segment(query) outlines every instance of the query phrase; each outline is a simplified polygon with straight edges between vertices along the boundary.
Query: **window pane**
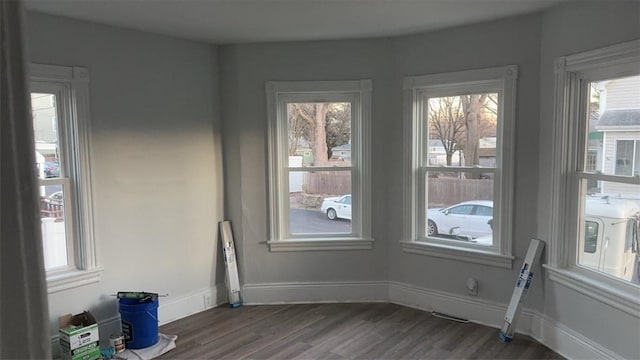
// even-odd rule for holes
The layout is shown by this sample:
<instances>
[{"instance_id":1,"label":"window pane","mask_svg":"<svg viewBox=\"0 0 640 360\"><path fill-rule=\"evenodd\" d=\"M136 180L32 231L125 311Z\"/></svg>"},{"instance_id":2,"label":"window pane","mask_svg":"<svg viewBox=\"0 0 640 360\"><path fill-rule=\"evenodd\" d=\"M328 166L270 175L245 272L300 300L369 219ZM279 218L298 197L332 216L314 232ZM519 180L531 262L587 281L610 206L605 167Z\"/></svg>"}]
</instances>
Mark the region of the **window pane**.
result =
<instances>
[{"instance_id":1,"label":"window pane","mask_svg":"<svg viewBox=\"0 0 640 360\"><path fill-rule=\"evenodd\" d=\"M463 204L465 205L461 205L453 206L451 207L447 210L449 214L458 215L466 215L464 216L472 215L474 207L474 205L472 204Z\"/></svg>"},{"instance_id":2,"label":"window pane","mask_svg":"<svg viewBox=\"0 0 640 360\"><path fill-rule=\"evenodd\" d=\"M496 150L498 119L498 93L485 93L446 97L428 98L427 121L427 142L425 146L426 156L424 165L429 166L445 165L450 166L473 166L496 167Z\"/></svg>"},{"instance_id":3,"label":"window pane","mask_svg":"<svg viewBox=\"0 0 640 360\"><path fill-rule=\"evenodd\" d=\"M491 246L493 242L492 220L493 216L493 179L473 179L465 178L463 173L450 172L445 174L441 173L427 173L426 189L427 199L427 227L426 232L427 236L450 240L471 241L478 244Z\"/></svg>"},{"instance_id":4,"label":"window pane","mask_svg":"<svg viewBox=\"0 0 640 360\"><path fill-rule=\"evenodd\" d=\"M585 240L584 247L584 252L592 254L596 252L597 246L598 234L599 228L599 224L594 221L585 221L585 232L584 236Z\"/></svg>"},{"instance_id":5,"label":"window pane","mask_svg":"<svg viewBox=\"0 0 640 360\"><path fill-rule=\"evenodd\" d=\"M330 172L290 172L289 176L290 202L290 233L295 234L319 234L323 233L336 234L352 232L351 217L352 212L351 203L351 171L332 171Z\"/></svg>"},{"instance_id":6,"label":"window pane","mask_svg":"<svg viewBox=\"0 0 640 360\"><path fill-rule=\"evenodd\" d=\"M65 176L61 166L59 126L59 114L56 95L51 93L31 93L31 101L34 131L34 135L38 173L41 179L57 179ZM45 269L49 270L69 265L69 252L66 229L66 216L64 204L65 198L65 189L63 184L59 182L40 186L40 206L41 226L45 265Z\"/></svg>"},{"instance_id":7,"label":"window pane","mask_svg":"<svg viewBox=\"0 0 640 360\"><path fill-rule=\"evenodd\" d=\"M634 141L626 140L617 140L616 153L615 174L618 175L631 176L633 172L633 157L634 153L633 149L634 145Z\"/></svg>"},{"instance_id":8,"label":"window pane","mask_svg":"<svg viewBox=\"0 0 640 360\"><path fill-rule=\"evenodd\" d=\"M588 129L587 146L585 150L585 172L599 172L610 175L629 176L640 175L640 76L629 77L610 79L590 83L590 99L587 114ZM593 188L593 184L589 184L589 188Z\"/></svg>"},{"instance_id":9,"label":"window pane","mask_svg":"<svg viewBox=\"0 0 640 360\"><path fill-rule=\"evenodd\" d=\"M61 176L60 163L59 138L58 114L56 104L56 98L54 94L38 93L31 93L32 112L33 120L36 155L36 162L38 166L40 178L56 178Z\"/></svg>"},{"instance_id":10,"label":"window pane","mask_svg":"<svg viewBox=\"0 0 640 360\"><path fill-rule=\"evenodd\" d=\"M629 281L633 280L637 282L638 263L639 259L637 250L638 238L638 226L640 226L640 186L613 182L600 182L600 187L605 192L595 195L585 195L585 207L580 211L585 222L584 231L581 238L585 242L576 247L582 251L578 256L578 263L590 269L608 274Z\"/></svg>"},{"instance_id":11,"label":"window pane","mask_svg":"<svg viewBox=\"0 0 640 360\"><path fill-rule=\"evenodd\" d=\"M63 184L40 186L40 209L42 236L45 260L45 269L48 270L58 267L65 266L68 264L67 244L65 226L64 195Z\"/></svg>"},{"instance_id":12,"label":"window pane","mask_svg":"<svg viewBox=\"0 0 640 360\"><path fill-rule=\"evenodd\" d=\"M288 152L290 159L290 166L351 166L352 147L351 142L351 104L342 102L327 102L323 103L287 103L288 131Z\"/></svg>"}]
</instances>

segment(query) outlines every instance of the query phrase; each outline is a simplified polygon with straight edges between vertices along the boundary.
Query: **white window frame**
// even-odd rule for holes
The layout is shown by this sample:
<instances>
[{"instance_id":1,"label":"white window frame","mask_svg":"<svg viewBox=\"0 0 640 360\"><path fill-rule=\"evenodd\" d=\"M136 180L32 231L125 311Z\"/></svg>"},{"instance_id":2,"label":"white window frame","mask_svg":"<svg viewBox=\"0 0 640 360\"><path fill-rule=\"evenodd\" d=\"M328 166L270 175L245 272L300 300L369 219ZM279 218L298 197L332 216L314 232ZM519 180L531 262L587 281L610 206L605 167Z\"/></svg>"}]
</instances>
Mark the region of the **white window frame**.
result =
<instances>
[{"instance_id":1,"label":"white window frame","mask_svg":"<svg viewBox=\"0 0 640 360\"><path fill-rule=\"evenodd\" d=\"M581 218L581 212L583 201L583 188L588 180L610 181L640 185L640 178L596 173L587 173L579 171L583 166L585 149L587 145L586 114L589 82L607 79L631 76L640 74L640 40L638 40L559 58L555 61L555 126L553 130L553 153L551 199L552 203L549 220L551 237L548 252L549 263L542 266L548 271L550 279L576 291L634 316L640 314L640 287L631 283L607 274L594 271L578 265L579 238L584 230Z\"/></svg>"},{"instance_id":2,"label":"white window frame","mask_svg":"<svg viewBox=\"0 0 640 360\"><path fill-rule=\"evenodd\" d=\"M372 80L355 80L351 81L270 81L266 83L269 143L269 195L270 205L269 209L270 237L267 243L271 251L353 250L364 250L373 248L373 239L371 235L370 152L371 95L372 89ZM289 220L289 171L295 171L287 163L287 132L288 125L286 104L296 102L350 102L352 114L351 141L352 151L351 181L352 185L352 232L348 234L335 234L291 235L287 231ZM334 171L335 167L304 167L300 171Z\"/></svg>"},{"instance_id":3,"label":"white window frame","mask_svg":"<svg viewBox=\"0 0 640 360\"><path fill-rule=\"evenodd\" d=\"M512 254L512 221L514 131L516 95L516 86L518 70L516 64L498 67L421 76L404 77L404 133L405 153L404 228L405 234L401 244L405 252L427 255L505 268L512 268L514 256ZM476 244L442 240L425 236L426 208L424 189L426 170L432 167L421 164L422 135L426 120L423 115L426 108L423 104L427 97L455 96L476 93L499 93L500 101L498 112L502 119L498 124L496 151L497 161L494 173L494 213L493 222L494 245L489 247ZM484 172L486 168L464 167L465 172Z\"/></svg>"},{"instance_id":4,"label":"white window frame","mask_svg":"<svg viewBox=\"0 0 640 360\"><path fill-rule=\"evenodd\" d=\"M53 293L100 281L102 269L99 264L93 225L91 177L89 101L89 74L87 68L36 64L31 64L30 69L30 92L55 93L58 120L62 178L40 179L40 185L62 184L64 190L65 222L68 252L68 264L65 268L53 269L47 272L48 293Z\"/></svg>"}]
</instances>

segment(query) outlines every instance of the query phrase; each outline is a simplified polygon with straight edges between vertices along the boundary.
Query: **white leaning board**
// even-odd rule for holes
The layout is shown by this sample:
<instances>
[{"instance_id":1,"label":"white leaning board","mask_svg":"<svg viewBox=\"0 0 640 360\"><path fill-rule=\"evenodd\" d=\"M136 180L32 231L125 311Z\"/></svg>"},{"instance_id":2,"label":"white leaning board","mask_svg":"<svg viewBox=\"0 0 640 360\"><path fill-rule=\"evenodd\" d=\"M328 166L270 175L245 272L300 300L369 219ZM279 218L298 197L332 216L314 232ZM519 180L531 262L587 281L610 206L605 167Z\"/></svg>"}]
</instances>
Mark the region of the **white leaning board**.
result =
<instances>
[{"instance_id":1,"label":"white leaning board","mask_svg":"<svg viewBox=\"0 0 640 360\"><path fill-rule=\"evenodd\" d=\"M531 284L534 274L532 270L539 260L545 244L542 240L532 239L527 252L516 283L512 297L509 304L499 336L502 341L508 342L512 340L515 329L515 324L518 319L524 298Z\"/></svg>"},{"instance_id":2,"label":"white leaning board","mask_svg":"<svg viewBox=\"0 0 640 360\"><path fill-rule=\"evenodd\" d=\"M233 236L230 221L223 221L219 223L223 253L226 271L225 281L227 289L229 303L231 307L238 307L242 305L238 272Z\"/></svg>"}]
</instances>

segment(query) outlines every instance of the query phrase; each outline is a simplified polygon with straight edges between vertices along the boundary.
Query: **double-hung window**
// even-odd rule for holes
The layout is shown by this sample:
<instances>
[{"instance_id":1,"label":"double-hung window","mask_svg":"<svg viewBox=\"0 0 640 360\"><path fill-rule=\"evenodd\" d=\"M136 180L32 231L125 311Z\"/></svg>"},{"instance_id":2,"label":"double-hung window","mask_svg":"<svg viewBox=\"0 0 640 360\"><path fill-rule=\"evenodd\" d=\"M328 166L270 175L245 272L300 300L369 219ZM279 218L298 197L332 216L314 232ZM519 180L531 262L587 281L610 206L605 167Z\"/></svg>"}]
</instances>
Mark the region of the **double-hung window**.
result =
<instances>
[{"instance_id":1,"label":"double-hung window","mask_svg":"<svg viewBox=\"0 0 640 360\"><path fill-rule=\"evenodd\" d=\"M405 168L406 184L404 197L406 208L404 219L406 235L402 245L405 251L504 267L512 267L511 244L511 215L513 171L513 131L517 66L492 68L431 75L407 77L404 82L405 98Z\"/></svg>"},{"instance_id":2,"label":"double-hung window","mask_svg":"<svg viewBox=\"0 0 640 360\"><path fill-rule=\"evenodd\" d=\"M354 81L278 82L267 82L266 87L268 107L269 144L270 239L268 243L272 251L370 249L372 245L370 230L370 162L369 157L371 80Z\"/></svg>"},{"instance_id":3,"label":"double-hung window","mask_svg":"<svg viewBox=\"0 0 640 360\"><path fill-rule=\"evenodd\" d=\"M90 182L88 102L88 73L85 68L44 65L32 65L30 69L30 87L36 158L36 167L38 172L40 212L45 268L47 275L49 293L100 280L93 237Z\"/></svg>"},{"instance_id":4,"label":"double-hung window","mask_svg":"<svg viewBox=\"0 0 640 360\"><path fill-rule=\"evenodd\" d=\"M640 202L640 40L560 58L556 63L556 125L554 139L552 230L552 237L549 269L551 278L589 296L594 297L619 309L636 315L640 310L639 262Z\"/></svg>"}]
</instances>

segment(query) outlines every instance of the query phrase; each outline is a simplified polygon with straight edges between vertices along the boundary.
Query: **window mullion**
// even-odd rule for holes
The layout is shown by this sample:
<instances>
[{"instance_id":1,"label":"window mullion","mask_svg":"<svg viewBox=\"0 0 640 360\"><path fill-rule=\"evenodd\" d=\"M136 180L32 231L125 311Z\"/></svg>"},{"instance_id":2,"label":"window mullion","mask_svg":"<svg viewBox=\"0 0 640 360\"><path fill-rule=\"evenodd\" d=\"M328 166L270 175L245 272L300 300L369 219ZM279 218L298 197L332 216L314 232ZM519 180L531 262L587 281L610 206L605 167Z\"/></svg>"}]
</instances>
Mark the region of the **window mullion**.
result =
<instances>
[{"instance_id":1,"label":"window mullion","mask_svg":"<svg viewBox=\"0 0 640 360\"><path fill-rule=\"evenodd\" d=\"M352 171L356 168L352 166L334 166L332 167L285 167L285 171L294 172L320 172L327 171L331 172L336 171Z\"/></svg>"},{"instance_id":2,"label":"window mullion","mask_svg":"<svg viewBox=\"0 0 640 360\"><path fill-rule=\"evenodd\" d=\"M577 121L575 121L575 147L576 155L574 161L575 166L571 168L577 171L584 171L585 167L586 154L589 124L589 115L588 111L589 105L589 87L590 83L584 79L576 79L575 86L572 90L577 92L576 94L576 105L573 109L575 112L574 116Z\"/></svg>"},{"instance_id":3,"label":"window mullion","mask_svg":"<svg viewBox=\"0 0 640 360\"><path fill-rule=\"evenodd\" d=\"M75 192L71 188L71 182L69 178L64 178L63 186L65 226L67 237L68 265L75 268L79 266L80 269L86 269L85 262L81 255L83 246L82 242L77 242L77 238L76 234L80 234L75 221L76 217L76 208L73 206L74 202L73 200Z\"/></svg>"},{"instance_id":4,"label":"window mullion","mask_svg":"<svg viewBox=\"0 0 640 360\"><path fill-rule=\"evenodd\" d=\"M497 172L497 168L491 167L486 167L464 166L423 166L429 172L455 172L466 173L470 172L475 173L484 173L489 172L493 173Z\"/></svg>"},{"instance_id":5,"label":"window mullion","mask_svg":"<svg viewBox=\"0 0 640 360\"><path fill-rule=\"evenodd\" d=\"M629 176L623 176L606 174L598 173L591 173L580 171L581 172L576 172L576 176L586 179L600 181L612 182L628 184L635 185L640 185L640 177L636 176L633 177Z\"/></svg>"},{"instance_id":6,"label":"window mullion","mask_svg":"<svg viewBox=\"0 0 640 360\"><path fill-rule=\"evenodd\" d=\"M426 227L427 223L426 217L427 217L426 211L427 211L429 201L428 196L427 185L427 177L428 171L426 167L419 167L417 170L417 177L416 198L420 200L417 201L418 206L416 224L416 235L422 240L426 239L427 237Z\"/></svg>"}]
</instances>

